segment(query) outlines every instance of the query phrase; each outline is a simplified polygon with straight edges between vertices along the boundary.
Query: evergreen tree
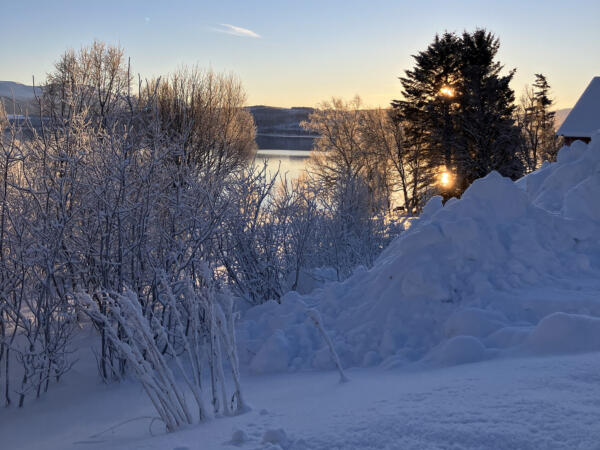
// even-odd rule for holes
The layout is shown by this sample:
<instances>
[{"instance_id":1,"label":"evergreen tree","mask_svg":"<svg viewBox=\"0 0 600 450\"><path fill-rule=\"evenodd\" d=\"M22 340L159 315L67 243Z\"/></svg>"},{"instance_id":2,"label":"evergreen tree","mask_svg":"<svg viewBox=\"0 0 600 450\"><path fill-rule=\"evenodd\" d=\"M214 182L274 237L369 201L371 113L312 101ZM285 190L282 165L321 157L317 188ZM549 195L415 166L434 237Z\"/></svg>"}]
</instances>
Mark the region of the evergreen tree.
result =
<instances>
[{"instance_id":1,"label":"evergreen tree","mask_svg":"<svg viewBox=\"0 0 600 450\"><path fill-rule=\"evenodd\" d=\"M476 179L484 176L493 170L513 179L519 178L523 173L523 167L518 155L519 132L514 123L514 93L509 84L516 70L511 70L507 75L501 76L502 66L495 58L499 49L499 40L493 34L483 30L477 30L471 34L466 32L462 36L461 44L458 107L457 117L459 138L456 153L457 187L461 193Z\"/></svg>"},{"instance_id":2,"label":"evergreen tree","mask_svg":"<svg viewBox=\"0 0 600 450\"><path fill-rule=\"evenodd\" d=\"M459 196L473 180L495 170L506 176L517 179L522 173L522 165L518 155L518 130L514 125L514 94L509 85L515 71L501 76L503 66L495 60L499 47L499 41L494 35L484 30L477 30L472 33L465 32L462 36L446 32L441 36L437 35L427 49L414 56L416 66L411 70L407 70L401 79L403 99L392 101L395 115L404 125L407 143L418 142L424 143L423 150L432 171L446 170L452 173L454 182L451 186L442 187L442 192L446 198L454 195Z\"/></svg>"},{"instance_id":3,"label":"evergreen tree","mask_svg":"<svg viewBox=\"0 0 600 450\"><path fill-rule=\"evenodd\" d=\"M448 170L452 170L454 165L454 152L456 132L455 114L457 107L454 96L459 64L460 42L455 34L446 32L441 36L437 35L427 49L413 56L416 63L414 69L405 71L405 76L400 78L403 90L403 99L392 101L392 118L403 127L403 147L415 153L415 159L425 160L428 174L425 178L429 183L433 180L431 173L439 170L442 165Z\"/></svg>"}]
</instances>

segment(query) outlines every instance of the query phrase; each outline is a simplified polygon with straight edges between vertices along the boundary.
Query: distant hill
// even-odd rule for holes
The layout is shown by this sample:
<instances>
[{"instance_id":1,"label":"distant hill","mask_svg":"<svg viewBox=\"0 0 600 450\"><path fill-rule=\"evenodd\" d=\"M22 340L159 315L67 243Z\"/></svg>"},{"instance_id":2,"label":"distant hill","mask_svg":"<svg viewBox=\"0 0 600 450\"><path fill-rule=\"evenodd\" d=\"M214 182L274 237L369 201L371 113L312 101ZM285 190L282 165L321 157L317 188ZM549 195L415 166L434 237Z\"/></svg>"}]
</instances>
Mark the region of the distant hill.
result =
<instances>
[{"instance_id":1,"label":"distant hill","mask_svg":"<svg viewBox=\"0 0 600 450\"><path fill-rule=\"evenodd\" d=\"M34 108L35 94L40 95L42 91L40 87L32 88L34 87L15 82L9 81L0 81L0 100L8 114L23 114L30 113Z\"/></svg>"},{"instance_id":2,"label":"distant hill","mask_svg":"<svg viewBox=\"0 0 600 450\"><path fill-rule=\"evenodd\" d=\"M315 110L313 108L303 107L282 108L260 105L247 107L254 118L257 129L256 141L259 149L303 150L311 150L314 140L317 136L310 133L303 129L299 124L303 121L308 120L308 116Z\"/></svg>"},{"instance_id":3,"label":"distant hill","mask_svg":"<svg viewBox=\"0 0 600 450\"><path fill-rule=\"evenodd\" d=\"M14 95L14 98L22 100L30 100L34 98L36 94L40 95L42 91L40 87L32 88L34 87L15 82L9 81L0 81L0 96L12 98Z\"/></svg>"},{"instance_id":4,"label":"distant hill","mask_svg":"<svg viewBox=\"0 0 600 450\"><path fill-rule=\"evenodd\" d=\"M555 113L555 129L557 130L564 121L572 109L573 108L563 108L565 109L556 110Z\"/></svg>"},{"instance_id":5,"label":"distant hill","mask_svg":"<svg viewBox=\"0 0 600 450\"><path fill-rule=\"evenodd\" d=\"M313 112L313 108L300 107L282 108L259 105L247 107L254 118L257 128L257 135L256 139L259 149L308 150L312 148L315 136L310 134L300 126L301 121L308 120L309 114ZM0 81L0 101L9 115L35 114L35 96L41 94L43 89L11 81Z\"/></svg>"},{"instance_id":6,"label":"distant hill","mask_svg":"<svg viewBox=\"0 0 600 450\"><path fill-rule=\"evenodd\" d=\"M312 148L314 140L317 136L306 131L300 126L301 122L306 120L315 109L308 107L300 107L284 108L259 105L247 107L253 116L257 127L257 134L256 139L259 149L308 150ZM34 110L35 95L41 95L41 87L34 87L11 81L0 81L0 100L8 114L25 114ZM572 108L565 108L556 111L555 128L558 129L569 113Z\"/></svg>"}]
</instances>

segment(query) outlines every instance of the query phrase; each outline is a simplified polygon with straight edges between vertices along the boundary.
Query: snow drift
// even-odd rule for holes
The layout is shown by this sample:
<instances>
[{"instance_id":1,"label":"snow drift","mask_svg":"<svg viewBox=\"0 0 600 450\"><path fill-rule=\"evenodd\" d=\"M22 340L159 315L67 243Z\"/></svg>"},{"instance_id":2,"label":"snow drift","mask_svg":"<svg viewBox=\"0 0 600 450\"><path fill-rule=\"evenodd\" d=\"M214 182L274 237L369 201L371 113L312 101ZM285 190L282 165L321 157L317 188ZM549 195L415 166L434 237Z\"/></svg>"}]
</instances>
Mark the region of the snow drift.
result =
<instances>
[{"instance_id":1,"label":"snow drift","mask_svg":"<svg viewBox=\"0 0 600 450\"><path fill-rule=\"evenodd\" d=\"M515 182L494 172L472 184L460 200L452 199L443 206L440 198L433 198L427 205L421 217L383 252L371 270L360 268L344 283L332 283L305 296L292 292L284 297L282 304L267 303L247 311L240 326L240 355L254 373L333 367L329 351L305 312L308 307L318 309L343 364L350 366L395 366L415 361L437 365L449 365L476 361L500 354L524 352L539 354L600 350L600 345L589 344L600 340L600 286L600 133L587 145L579 141L561 150L556 163L545 164L537 171Z\"/></svg>"}]
</instances>

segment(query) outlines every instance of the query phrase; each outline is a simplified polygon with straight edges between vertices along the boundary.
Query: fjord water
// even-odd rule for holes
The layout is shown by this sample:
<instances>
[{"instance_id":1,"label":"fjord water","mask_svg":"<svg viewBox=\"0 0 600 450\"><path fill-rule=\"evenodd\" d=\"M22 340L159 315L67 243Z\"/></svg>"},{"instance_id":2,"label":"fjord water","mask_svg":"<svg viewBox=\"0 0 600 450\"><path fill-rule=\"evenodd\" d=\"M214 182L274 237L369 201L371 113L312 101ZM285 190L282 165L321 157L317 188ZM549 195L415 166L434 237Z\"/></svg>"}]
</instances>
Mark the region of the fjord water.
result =
<instances>
[{"instance_id":1,"label":"fjord water","mask_svg":"<svg viewBox=\"0 0 600 450\"><path fill-rule=\"evenodd\" d=\"M303 150L296 150L258 149L255 159L255 165L262 165L265 160L267 164L267 169L269 173L274 174L279 168L279 176L286 176L288 180L298 178L298 176L306 170L306 163L311 151Z\"/></svg>"}]
</instances>

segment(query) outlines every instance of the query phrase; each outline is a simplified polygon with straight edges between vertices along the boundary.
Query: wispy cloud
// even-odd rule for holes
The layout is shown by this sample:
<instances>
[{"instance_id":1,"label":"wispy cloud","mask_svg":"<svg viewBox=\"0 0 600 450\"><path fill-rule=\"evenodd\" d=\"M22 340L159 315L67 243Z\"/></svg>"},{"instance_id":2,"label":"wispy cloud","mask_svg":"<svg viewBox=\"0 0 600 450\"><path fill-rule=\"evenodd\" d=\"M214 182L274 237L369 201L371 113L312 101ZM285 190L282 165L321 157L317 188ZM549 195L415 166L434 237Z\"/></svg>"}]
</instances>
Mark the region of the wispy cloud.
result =
<instances>
[{"instance_id":1,"label":"wispy cloud","mask_svg":"<svg viewBox=\"0 0 600 450\"><path fill-rule=\"evenodd\" d=\"M213 31L243 37L257 38L261 38L261 36L255 32L251 30L237 26L229 24L219 24L220 28L214 28Z\"/></svg>"}]
</instances>

